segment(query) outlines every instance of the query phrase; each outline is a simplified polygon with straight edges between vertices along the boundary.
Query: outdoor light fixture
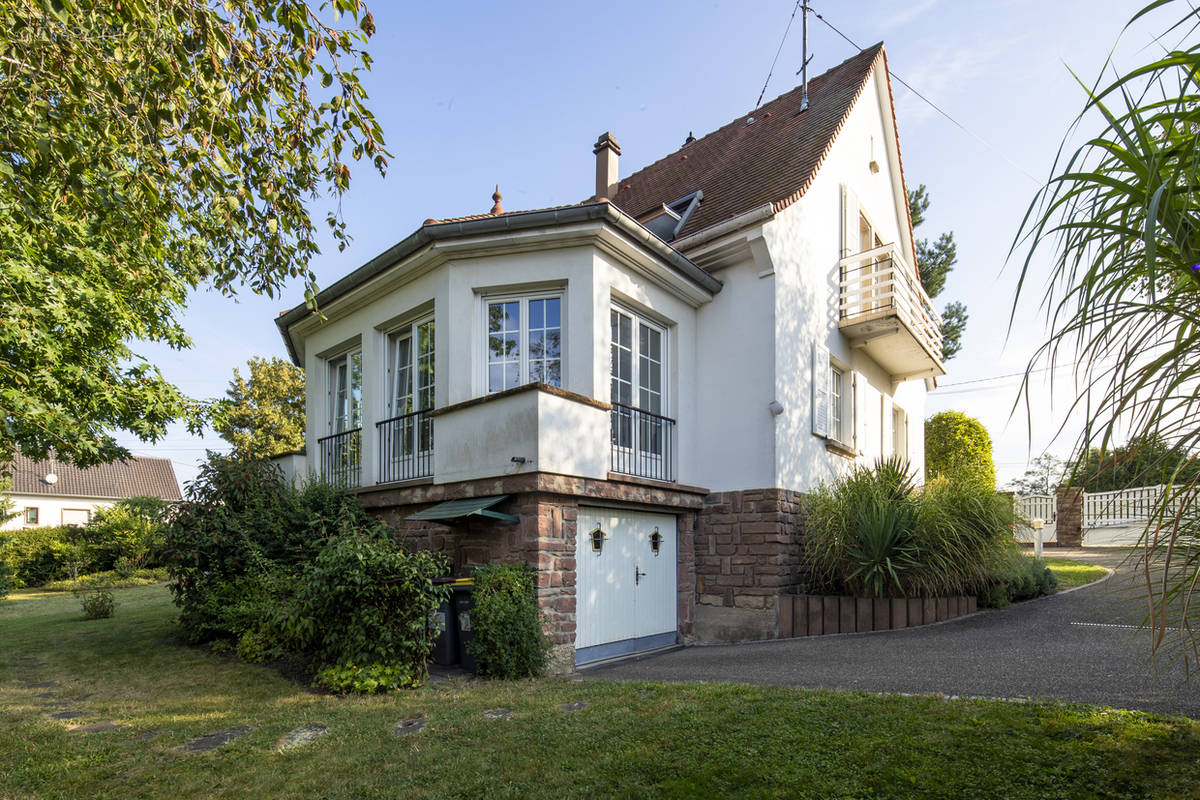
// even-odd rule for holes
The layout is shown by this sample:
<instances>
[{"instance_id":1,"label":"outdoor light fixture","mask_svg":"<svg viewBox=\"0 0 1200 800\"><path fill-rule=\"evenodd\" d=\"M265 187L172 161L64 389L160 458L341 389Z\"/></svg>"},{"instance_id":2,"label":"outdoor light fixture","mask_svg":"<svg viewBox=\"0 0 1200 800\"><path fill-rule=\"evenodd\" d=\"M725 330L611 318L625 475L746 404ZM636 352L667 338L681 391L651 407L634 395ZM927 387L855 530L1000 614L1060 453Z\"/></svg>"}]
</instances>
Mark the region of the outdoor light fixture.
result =
<instances>
[{"instance_id":1,"label":"outdoor light fixture","mask_svg":"<svg viewBox=\"0 0 1200 800\"><path fill-rule=\"evenodd\" d=\"M593 551L598 553L602 551L604 542L606 535L600 527L597 527L590 532L589 536L591 540L591 546Z\"/></svg>"},{"instance_id":2,"label":"outdoor light fixture","mask_svg":"<svg viewBox=\"0 0 1200 800\"><path fill-rule=\"evenodd\" d=\"M775 399L768 404L768 409L773 416L777 416L783 413L784 409L784 405Z\"/></svg>"},{"instance_id":3,"label":"outdoor light fixture","mask_svg":"<svg viewBox=\"0 0 1200 800\"><path fill-rule=\"evenodd\" d=\"M656 526L650 536L651 549L655 557L659 555L663 538L662 534L659 531L658 527Z\"/></svg>"}]
</instances>

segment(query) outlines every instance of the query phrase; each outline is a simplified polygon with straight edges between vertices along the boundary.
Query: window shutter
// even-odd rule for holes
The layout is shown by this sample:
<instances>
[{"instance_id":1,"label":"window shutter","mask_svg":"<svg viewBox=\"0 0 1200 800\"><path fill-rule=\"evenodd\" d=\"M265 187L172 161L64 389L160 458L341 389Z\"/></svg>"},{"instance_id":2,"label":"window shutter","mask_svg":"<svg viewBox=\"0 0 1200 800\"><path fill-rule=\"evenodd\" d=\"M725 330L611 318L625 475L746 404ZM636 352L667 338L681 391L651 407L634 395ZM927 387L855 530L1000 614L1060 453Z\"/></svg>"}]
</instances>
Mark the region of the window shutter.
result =
<instances>
[{"instance_id":1,"label":"window shutter","mask_svg":"<svg viewBox=\"0 0 1200 800\"><path fill-rule=\"evenodd\" d=\"M842 256L844 258L859 252L859 205L857 196L851 187L846 184L842 184L841 190Z\"/></svg>"},{"instance_id":2,"label":"window shutter","mask_svg":"<svg viewBox=\"0 0 1200 800\"><path fill-rule=\"evenodd\" d=\"M830 350L819 342L813 344L812 383L812 432L817 435L828 438L830 434Z\"/></svg>"}]
</instances>

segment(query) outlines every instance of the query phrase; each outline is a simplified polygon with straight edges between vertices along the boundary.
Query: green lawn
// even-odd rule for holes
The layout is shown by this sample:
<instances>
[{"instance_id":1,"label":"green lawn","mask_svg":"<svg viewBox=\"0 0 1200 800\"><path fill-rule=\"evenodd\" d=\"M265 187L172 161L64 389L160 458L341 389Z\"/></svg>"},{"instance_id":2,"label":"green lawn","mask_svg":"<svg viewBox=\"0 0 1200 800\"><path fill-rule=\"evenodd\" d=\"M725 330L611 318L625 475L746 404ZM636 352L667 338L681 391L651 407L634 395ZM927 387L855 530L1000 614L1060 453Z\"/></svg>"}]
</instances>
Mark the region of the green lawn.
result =
<instances>
[{"instance_id":1,"label":"green lawn","mask_svg":"<svg viewBox=\"0 0 1200 800\"><path fill-rule=\"evenodd\" d=\"M1109 570L1103 567L1090 563L1063 558L1047 557L1043 559L1047 566L1057 577L1060 591L1080 586L1096 581L1108 574Z\"/></svg>"},{"instance_id":2,"label":"green lawn","mask_svg":"<svg viewBox=\"0 0 1200 800\"><path fill-rule=\"evenodd\" d=\"M611 683L558 679L513 683L456 683L388 696L344 698L314 694L271 671L172 642L173 607L163 586L119 590L116 617L84 623L76 599L64 594L21 594L0 604L0 798L384 797L389 798L747 797L828 798L1176 798L1200 796L1200 724L1187 720L1078 705L955 700L707 684ZM173 749L194 737L236 725L252 726L254 731L219 751L182 756ZM290 729L310 721L329 725L329 735L301 748L280 754L276 741ZM55 722L45 704L75 700L86 719ZM71 731L73 722L120 721L121 729L91 734ZM424 716L426 729L402 738L390 733L394 722ZM484 720L482 711L502 706L515 712L512 720ZM578 699L589 705L574 712L558 707ZM56 681L54 688L25 687L34 681Z\"/></svg>"}]
</instances>

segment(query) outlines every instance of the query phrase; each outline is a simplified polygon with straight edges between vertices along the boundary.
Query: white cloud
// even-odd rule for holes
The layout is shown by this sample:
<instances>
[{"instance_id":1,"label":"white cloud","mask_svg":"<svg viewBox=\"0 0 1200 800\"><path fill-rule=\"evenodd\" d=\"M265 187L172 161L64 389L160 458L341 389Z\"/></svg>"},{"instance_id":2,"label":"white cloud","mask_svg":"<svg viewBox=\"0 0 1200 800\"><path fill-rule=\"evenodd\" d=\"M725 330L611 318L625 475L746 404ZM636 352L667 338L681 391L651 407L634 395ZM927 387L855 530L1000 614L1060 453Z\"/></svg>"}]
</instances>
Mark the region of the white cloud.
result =
<instances>
[{"instance_id":1,"label":"white cloud","mask_svg":"<svg viewBox=\"0 0 1200 800\"><path fill-rule=\"evenodd\" d=\"M912 3L901 10L884 21L881 26L882 30L886 32L903 25L918 17L937 3L940 0L923 0L920 2Z\"/></svg>"}]
</instances>

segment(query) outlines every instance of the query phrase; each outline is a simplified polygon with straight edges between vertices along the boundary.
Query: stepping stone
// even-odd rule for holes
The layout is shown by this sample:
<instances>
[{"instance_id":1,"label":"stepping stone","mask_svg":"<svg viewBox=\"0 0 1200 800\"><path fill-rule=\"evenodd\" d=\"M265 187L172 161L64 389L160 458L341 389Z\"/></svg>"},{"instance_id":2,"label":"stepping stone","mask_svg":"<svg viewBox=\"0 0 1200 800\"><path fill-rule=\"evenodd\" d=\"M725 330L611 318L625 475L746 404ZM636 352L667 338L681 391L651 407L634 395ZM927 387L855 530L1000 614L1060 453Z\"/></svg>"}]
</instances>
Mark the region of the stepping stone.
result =
<instances>
[{"instance_id":1,"label":"stepping stone","mask_svg":"<svg viewBox=\"0 0 1200 800\"><path fill-rule=\"evenodd\" d=\"M61 720L68 720L75 719L86 716L86 712L75 710L77 711L66 711L56 712L49 715L50 719Z\"/></svg>"},{"instance_id":2,"label":"stepping stone","mask_svg":"<svg viewBox=\"0 0 1200 800\"><path fill-rule=\"evenodd\" d=\"M44 708L63 708L77 705L77 701L65 700L56 700L41 703L40 706Z\"/></svg>"},{"instance_id":3,"label":"stepping stone","mask_svg":"<svg viewBox=\"0 0 1200 800\"><path fill-rule=\"evenodd\" d=\"M144 741L149 740L161 735L162 731L154 729L142 732L131 737L130 738L135 741Z\"/></svg>"},{"instance_id":4,"label":"stepping stone","mask_svg":"<svg viewBox=\"0 0 1200 800\"><path fill-rule=\"evenodd\" d=\"M27 681L22 684L24 688L51 688L58 685L56 681Z\"/></svg>"},{"instance_id":5,"label":"stepping stone","mask_svg":"<svg viewBox=\"0 0 1200 800\"><path fill-rule=\"evenodd\" d=\"M177 752L189 754L210 751L232 742L250 732L252 728L248 726L237 726L202 736L176 748Z\"/></svg>"},{"instance_id":6,"label":"stepping stone","mask_svg":"<svg viewBox=\"0 0 1200 800\"><path fill-rule=\"evenodd\" d=\"M34 695L35 698L53 698L58 695L54 692L43 692Z\"/></svg>"},{"instance_id":7,"label":"stepping stone","mask_svg":"<svg viewBox=\"0 0 1200 800\"><path fill-rule=\"evenodd\" d=\"M513 710L503 707L495 709L485 710L482 715L486 719L498 719L509 720L513 719Z\"/></svg>"},{"instance_id":8,"label":"stepping stone","mask_svg":"<svg viewBox=\"0 0 1200 800\"><path fill-rule=\"evenodd\" d=\"M414 734L422 730L426 725L426 718L418 718L403 720L397 723L393 727L393 733L396 735L407 735Z\"/></svg>"},{"instance_id":9,"label":"stepping stone","mask_svg":"<svg viewBox=\"0 0 1200 800\"><path fill-rule=\"evenodd\" d=\"M638 689L635 693L640 696L647 696L652 694L654 692L650 689L642 688L643 689Z\"/></svg>"},{"instance_id":10,"label":"stepping stone","mask_svg":"<svg viewBox=\"0 0 1200 800\"><path fill-rule=\"evenodd\" d=\"M102 721L73 728L71 731L88 734L102 732L118 729L124 727L122 724L110 721Z\"/></svg>"},{"instance_id":11,"label":"stepping stone","mask_svg":"<svg viewBox=\"0 0 1200 800\"><path fill-rule=\"evenodd\" d=\"M575 711L584 709L590 706L588 702L581 700L577 700L571 702L559 705L559 708L566 711Z\"/></svg>"},{"instance_id":12,"label":"stepping stone","mask_svg":"<svg viewBox=\"0 0 1200 800\"><path fill-rule=\"evenodd\" d=\"M317 723L308 723L297 728L284 735L279 741L278 748L281 751L287 750L310 743L324 735L328 732L328 728L325 724Z\"/></svg>"}]
</instances>

